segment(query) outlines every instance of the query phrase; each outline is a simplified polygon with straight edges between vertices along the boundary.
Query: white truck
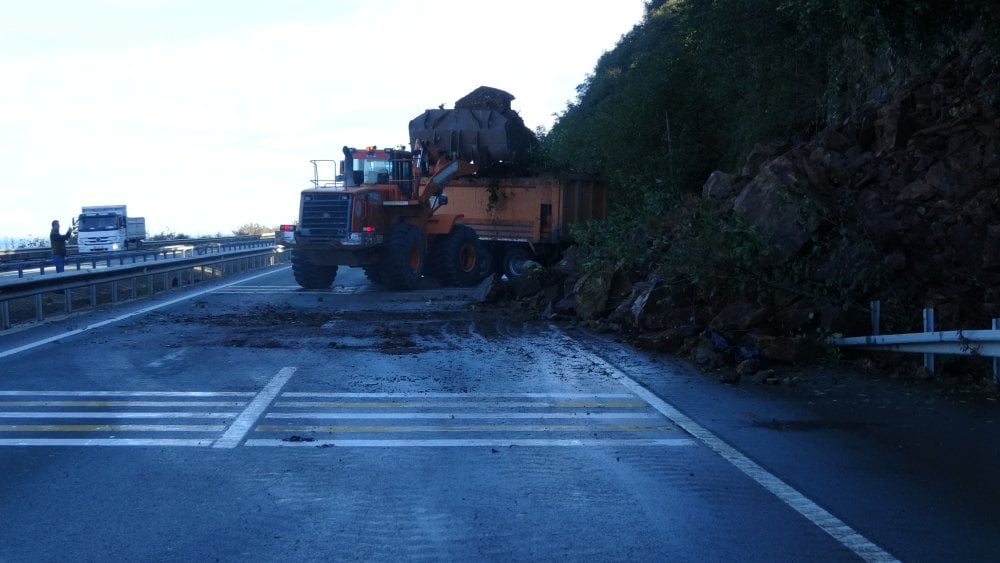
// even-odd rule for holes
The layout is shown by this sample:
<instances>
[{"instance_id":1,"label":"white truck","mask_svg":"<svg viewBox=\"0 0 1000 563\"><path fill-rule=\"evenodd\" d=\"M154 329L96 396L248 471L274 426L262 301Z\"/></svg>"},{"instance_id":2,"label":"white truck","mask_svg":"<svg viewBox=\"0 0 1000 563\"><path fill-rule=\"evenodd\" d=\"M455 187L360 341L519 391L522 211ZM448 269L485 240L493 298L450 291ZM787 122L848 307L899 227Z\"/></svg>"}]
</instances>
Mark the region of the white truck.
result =
<instances>
[{"instance_id":1,"label":"white truck","mask_svg":"<svg viewBox=\"0 0 1000 563\"><path fill-rule=\"evenodd\" d=\"M126 205L108 205L106 206L84 206L76 222L78 249L80 253L109 252L139 249L146 235L145 226L145 221L143 217L128 217Z\"/></svg>"}]
</instances>

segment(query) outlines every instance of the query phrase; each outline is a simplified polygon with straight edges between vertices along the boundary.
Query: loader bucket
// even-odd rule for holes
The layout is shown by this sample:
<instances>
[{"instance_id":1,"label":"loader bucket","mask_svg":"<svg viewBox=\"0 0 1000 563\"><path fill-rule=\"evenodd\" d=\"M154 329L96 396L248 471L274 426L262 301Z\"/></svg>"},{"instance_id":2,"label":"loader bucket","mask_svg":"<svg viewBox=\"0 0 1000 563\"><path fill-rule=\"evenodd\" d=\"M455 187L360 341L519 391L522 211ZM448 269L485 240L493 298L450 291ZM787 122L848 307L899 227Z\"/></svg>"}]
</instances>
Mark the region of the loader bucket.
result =
<instances>
[{"instance_id":1,"label":"loader bucket","mask_svg":"<svg viewBox=\"0 0 1000 563\"><path fill-rule=\"evenodd\" d=\"M479 164L481 174L503 169L510 172L527 167L530 154L537 143L534 133L527 128L518 114L509 108L509 101L514 98L501 90L482 87L458 101L455 109L431 109L410 121L409 128L411 146L418 141L432 143L442 152L454 159L472 161Z\"/></svg>"}]
</instances>

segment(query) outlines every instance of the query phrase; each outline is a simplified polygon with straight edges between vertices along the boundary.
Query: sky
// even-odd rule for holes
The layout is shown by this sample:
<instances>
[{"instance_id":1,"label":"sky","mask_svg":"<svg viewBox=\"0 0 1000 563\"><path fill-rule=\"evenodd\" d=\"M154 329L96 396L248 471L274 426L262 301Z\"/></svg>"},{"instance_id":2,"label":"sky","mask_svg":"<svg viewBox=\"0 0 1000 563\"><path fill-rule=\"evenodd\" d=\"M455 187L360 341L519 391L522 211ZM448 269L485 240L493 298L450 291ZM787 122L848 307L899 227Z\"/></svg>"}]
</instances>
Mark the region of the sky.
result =
<instances>
[{"instance_id":1,"label":"sky","mask_svg":"<svg viewBox=\"0 0 1000 563\"><path fill-rule=\"evenodd\" d=\"M341 159L341 146L396 146L408 143L408 122L428 108L452 107L455 101L481 85L503 89L515 96L512 105L530 129L550 128L606 51L642 20L644 0L582 2L575 0L380 0L376 2L313 0L0 0L0 241L47 236L53 218L67 226L83 205L126 204L130 215L145 217L149 234L176 232L192 236L227 235L248 222L271 226L296 221L299 192L312 184L312 159Z\"/></svg>"}]
</instances>

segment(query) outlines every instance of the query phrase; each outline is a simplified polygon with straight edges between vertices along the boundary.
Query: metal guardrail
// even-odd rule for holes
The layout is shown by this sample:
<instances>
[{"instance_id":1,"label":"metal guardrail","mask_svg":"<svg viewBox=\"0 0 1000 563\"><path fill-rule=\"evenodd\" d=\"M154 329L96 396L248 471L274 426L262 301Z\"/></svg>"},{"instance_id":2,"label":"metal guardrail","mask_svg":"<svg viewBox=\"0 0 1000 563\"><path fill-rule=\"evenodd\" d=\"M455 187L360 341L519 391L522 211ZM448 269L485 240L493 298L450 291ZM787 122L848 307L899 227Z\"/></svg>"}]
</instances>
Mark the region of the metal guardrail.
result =
<instances>
[{"instance_id":1,"label":"metal guardrail","mask_svg":"<svg viewBox=\"0 0 1000 563\"><path fill-rule=\"evenodd\" d=\"M934 310L928 307L923 310L924 332L883 335L879 334L880 302L872 301L871 308L873 334L868 336L844 337L834 339L833 343L838 346L865 350L889 352L924 353L924 367L930 372L934 372L936 360L934 355L957 355L992 357L994 379L1000 384L1000 319L992 319L992 329L939 331L935 330Z\"/></svg>"},{"instance_id":2,"label":"metal guardrail","mask_svg":"<svg viewBox=\"0 0 1000 563\"><path fill-rule=\"evenodd\" d=\"M65 259L66 269L82 270L86 264L95 270L100 263L110 268L115 262L119 265L171 258L177 258L179 254L183 255L208 253L214 249L259 244L274 245L274 238L248 237L232 237L208 239L181 239L170 241L158 241L141 250L78 254L71 252ZM17 271L18 277L23 278L26 272L36 270L42 275L46 275L46 270L55 271L50 249L35 249L30 251L17 251L26 258L19 260L10 260L0 263L0 272Z\"/></svg>"},{"instance_id":3,"label":"metal guardrail","mask_svg":"<svg viewBox=\"0 0 1000 563\"><path fill-rule=\"evenodd\" d=\"M18 324L43 321L47 315L68 314L80 309L153 295L159 292L233 274L270 266L289 261L289 253L275 246L272 239L253 243L241 243L227 246L205 247L201 253L190 251L177 258L151 262L112 266L107 268L41 276L30 279L16 279L0 285L0 330L7 330Z\"/></svg>"},{"instance_id":4,"label":"metal guardrail","mask_svg":"<svg viewBox=\"0 0 1000 563\"><path fill-rule=\"evenodd\" d=\"M80 254L77 245L67 245L68 257L84 256L127 255L152 251L154 252L161 248L170 246L183 245L199 247L200 246L216 244L228 245L228 244L271 240L273 233L261 235L251 235L227 237L211 237L193 238L144 240L142 249L134 251L118 251L103 253ZM10 249L0 250L0 268L7 264L25 261L45 260L51 258L51 247L34 247L32 248Z\"/></svg>"}]
</instances>

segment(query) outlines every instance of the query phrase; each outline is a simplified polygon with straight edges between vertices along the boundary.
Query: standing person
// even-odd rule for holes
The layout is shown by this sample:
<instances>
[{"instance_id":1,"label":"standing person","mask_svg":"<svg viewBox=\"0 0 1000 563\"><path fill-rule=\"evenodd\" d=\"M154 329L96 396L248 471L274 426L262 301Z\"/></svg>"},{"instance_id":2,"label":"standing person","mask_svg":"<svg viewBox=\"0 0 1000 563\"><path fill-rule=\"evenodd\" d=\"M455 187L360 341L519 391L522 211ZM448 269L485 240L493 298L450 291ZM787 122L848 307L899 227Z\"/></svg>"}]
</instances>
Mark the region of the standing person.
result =
<instances>
[{"instance_id":1,"label":"standing person","mask_svg":"<svg viewBox=\"0 0 1000 563\"><path fill-rule=\"evenodd\" d=\"M61 234L60 229L60 224L58 220L52 220L52 229L50 233L50 244L52 252L52 257L57 273L64 271L65 258L67 253L66 242L72 235L72 227L68 229L65 234Z\"/></svg>"}]
</instances>

